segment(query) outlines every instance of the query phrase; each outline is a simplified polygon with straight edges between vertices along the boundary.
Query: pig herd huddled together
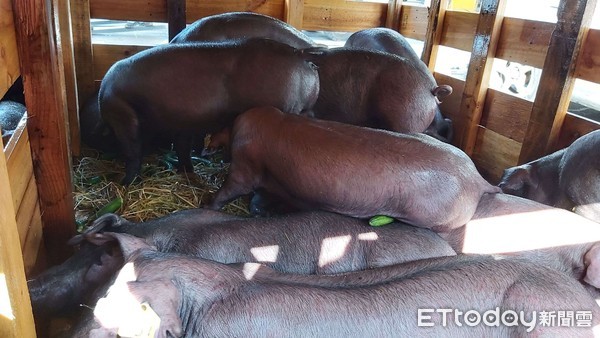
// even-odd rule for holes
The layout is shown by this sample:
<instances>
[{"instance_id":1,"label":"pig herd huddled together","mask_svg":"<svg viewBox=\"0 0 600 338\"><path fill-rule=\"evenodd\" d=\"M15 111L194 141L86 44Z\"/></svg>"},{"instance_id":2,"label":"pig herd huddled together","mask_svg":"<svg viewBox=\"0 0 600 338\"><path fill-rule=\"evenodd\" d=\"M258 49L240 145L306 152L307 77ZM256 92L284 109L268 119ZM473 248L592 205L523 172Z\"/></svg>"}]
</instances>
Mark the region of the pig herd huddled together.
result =
<instances>
[{"instance_id":1,"label":"pig herd huddled together","mask_svg":"<svg viewBox=\"0 0 600 338\"><path fill-rule=\"evenodd\" d=\"M193 171L190 155L193 141L214 134L209 148L224 145L231 163L226 180L207 207L182 211L137 224L112 213L102 216L69 243L81 247L73 257L28 282L34 312L40 319L80 309L81 317L67 335L76 336L238 337L243 336L359 337L436 336L592 336L594 327L600 323L600 310L595 302L600 284L600 132L591 132L557 154L506 171L499 188L485 181L467 154L447 143L452 137L452 122L442 116L437 104L453 90L437 82L401 35L385 28L367 29L351 35L345 48L329 49L314 45L306 36L279 20L248 12L210 16L189 26L169 43L117 62L104 77L98 96L98 109L121 147L126 161L125 185L131 183L141 169L142 147L152 137L165 135L173 140L182 170ZM232 199L253 193L253 210L266 214L272 202L284 203L291 212L267 217L246 218L217 211ZM527 318L498 316L498 325L473 324L455 313L495 311L522 313ZM581 314L577 325L541 324L537 313L561 311ZM396 220L390 224L370 228L367 218L383 214Z\"/></svg>"}]
</instances>

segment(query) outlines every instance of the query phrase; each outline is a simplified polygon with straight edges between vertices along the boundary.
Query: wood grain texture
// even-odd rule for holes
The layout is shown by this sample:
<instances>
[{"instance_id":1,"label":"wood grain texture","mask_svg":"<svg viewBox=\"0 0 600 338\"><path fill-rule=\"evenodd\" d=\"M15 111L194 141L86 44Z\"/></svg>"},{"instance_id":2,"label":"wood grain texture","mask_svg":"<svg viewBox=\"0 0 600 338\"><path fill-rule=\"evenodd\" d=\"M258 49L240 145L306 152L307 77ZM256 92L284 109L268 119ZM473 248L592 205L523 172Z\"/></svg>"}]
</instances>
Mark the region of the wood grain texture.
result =
<instances>
[{"instance_id":1,"label":"wood grain texture","mask_svg":"<svg viewBox=\"0 0 600 338\"><path fill-rule=\"evenodd\" d=\"M225 0L188 0L186 4L187 18L188 24L203 17L228 12L245 11L254 12L271 16L283 20L284 18L284 0Z\"/></svg>"},{"instance_id":2,"label":"wood grain texture","mask_svg":"<svg viewBox=\"0 0 600 338\"><path fill-rule=\"evenodd\" d=\"M19 63L19 59L16 41L11 0L0 0L0 85L0 97L1 99L20 74Z\"/></svg>"},{"instance_id":3,"label":"wood grain texture","mask_svg":"<svg viewBox=\"0 0 600 338\"><path fill-rule=\"evenodd\" d=\"M31 275L32 271L38 267L38 263L40 259L40 255L45 255L45 250L42 244L43 240L43 230L39 208L39 202L34 206L34 211L29 222L29 228L26 239L22 246L24 268L26 276Z\"/></svg>"},{"instance_id":4,"label":"wood grain texture","mask_svg":"<svg viewBox=\"0 0 600 338\"><path fill-rule=\"evenodd\" d=\"M530 116L533 103L506 93L491 89L488 90L482 114L481 125L488 129L518 142L522 144L526 131L526 126Z\"/></svg>"},{"instance_id":5,"label":"wood grain texture","mask_svg":"<svg viewBox=\"0 0 600 338\"><path fill-rule=\"evenodd\" d=\"M33 216L36 212L36 207L39 208L39 204L36 184L34 176L30 176L27 186L19 205L15 206L17 227L20 239L22 250L27 236L30 229L30 226Z\"/></svg>"},{"instance_id":6,"label":"wood grain texture","mask_svg":"<svg viewBox=\"0 0 600 338\"><path fill-rule=\"evenodd\" d=\"M586 118L569 113L567 113L563 124L560 132L558 141L556 145L551 151L555 151L564 148L568 146L574 141L578 138L592 131L600 129L600 123Z\"/></svg>"},{"instance_id":7,"label":"wood grain texture","mask_svg":"<svg viewBox=\"0 0 600 338\"><path fill-rule=\"evenodd\" d=\"M496 57L532 66L538 68L542 68L543 66L548 46L552 32L554 28L554 24L546 22L539 22L513 18L505 17L504 20L496 52Z\"/></svg>"},{"instance_id":8,"label":"wood grain texture","mask_svg":"<svg viewBox=\"0 0 600 338\"><path fill-rule=\"evenodd\" d=\"M468 155L472 154L477 141L478 126L480 122L488 86L491 70L496 48L500 34L500 32L506 0L483 0L481 4L481 11L475 34L467 76L461 102L460 115L466 119L467 123L460 142L460 146Z\"/></svg>"},{"instance_id":9,"label":"wood grain texture","mask_svg":"<svg viewBox=\"0 0 600 338\"><path fill-rule=\"evenodd\" d=\"M511 167L516 165L518 158L518 154L521 147L520 143L483 127L479 127L477 145L474 150L472 157L478 168L484 177L489 180L492 184L497 184L503 173L504 169Z\"/></svg>"},{"instance_id":10,"label":"wood grain texture","mask_svg":"<svg viewBox=\"0 0 600 338\"><path fill-rule=\"evenodd\" d=\"M89 12L91 18L118 20L142 21L157 22L167 22L167 8L165 0L130 0L126 1L118 0L76 0L89 2ZM197 3L198 1L192 1Z\"/></svg>"},{"instance_id":11,"label":"wood grain texture","mask_svg":"<svg viewBox=\"0 0 600 338\"><path fill-rule=\"evenodd\" d=\"M168 38L170 42L179 32L186 28L186 0L167 0L167 11L168 33Z\"/></svg>"},{"instance_id":12,"label":"wood grain texture","mask_svg":"<svg viewBox=\"0 0 600 338\"><path fill-rule=\"evenodd\" d=\"M93 66L95 71L94 78L96 80L101 80L112 65L116 62L146 49L150 48L150 46L136 46L114 45L101 45L95 44L93 46L94 62Z\"/></svg>"},{"instance_id":13,"label":"wood grain texture","mask_svg":"<svg viewBox=\"0 0 600 338\"><path fill-rule=\"evenodd\" d=\"M77 82L75 68L73 44L71 26L71 19L70 0L62 0L64 1L53 0L54 17L59 19L55 21L58 40L56 42L59 48L64 70L65 96L68 118L68 126L71 151L74 156L79 156L81 151L79 123L79 107L77 91Z\"/></svg>"},{"instance_id":14,"label":"wood grain texture","mask_svg":"<svg viewBox=\"0 0 600 338\"><path fill-rule=\"evenodd\" d=\"M47 2L40 0L24 0L14 2L15 19L20 23L16 28L17 39L21 60L21 68L28 111L27 127L31 146L33 165L40 198L40 205L44 228L45 241L52 261L58 262L70 255L73 250L63 244L74 234L75 229L71 174L71 154L69 146L66 125L67 114L63 94L65 90L63 80L64 76L58 50L54 44L56 34L46 15L51 12Z\"/></svg>"},{"instance_id":15,"label":"wood grain texture","mask_svg":"<svg viewBox=\"0 0 600 338\"><path fill-rule=\"evenodd\" d=\"M461 50L470 52L473 46L473 40L474 38L479 16L477 13L460 12L452 11L447 11L443 24L442 36L440 44Z\"/></svg>"},{"instance_id":16,"label":"wood grain texture","mask_svg":"<svg viewBox=\"0 0 600 338\"><path fill-rule=\"evenodd\" d=\"M385 27L389 28L395 31L399 31L400 27L400 23L402 7L402 0L389 0L387 9L386 14L386 18Z\"/></svg>"},{"instance_id":17,"label":"wood grain texture","mask_svg":"<svg viewBox=\"0 0 600 338\"><path fill-rule=\"evenodd\" d=\"M95 91L94 84L94 73L91 34L89 0L72 0L70 8L71 12L72 36L75 71L77 82L78 104L80 110L85 102Z\"/></svg>"},{"instance_id":18,"label":"wood grain texture","mask_svg":"<svg viewBox=\"0 0 600 338\"><path fill-rule=\"evenodd\" d=\"M576 59L596 5L596 0L588 0L568 1L562 0L559 5L557 22L551 38L531 116L519 158L519 163L525 163L545 155L555 148L559 136L560 128L564 121L574 84L574 68Z\"/></svg>"},{"instance_id":19,"label":"wood grain texture","mask_svg":"<svg viewBox=\"0 0 600 338\"><path fill-rule=\"evenodd\" d=\"M310 30L317 30L340 31L352 32L367 28L384 26L386 21L387 3L359 2L340 0L327 1L325 0L305 0L304 5L304 14L303 29Z\"/></svg>"},{"instance_id":20,"label":"wood grain texture","mask_svg":"<svg viewBox=\"0 0 600 338\"><path fill-rule=\"evenodd\" d=\"M31 180L33 176L33 168L30 148L30 144L26 127L26 116L17 129L11 140L10 145L5 151L7 162L7 168L9 176L12 201L15 207L15 211L16 213L21 204Z\"/></svg>"},{"instance_id":21,"label":"wood grain texture","mask_svg":"<svg viewBox=\"0 0 600 338\"><path fill-rule=\"evenodd\" d=\"M405 37L423 41L425 40L426 36L428 17L429 10L425 7L404 4L402 7L400 24L400 28L399 32Z\"/></svg>"},{"instance_id":22,"label":"wood grain texture","mask_svg":"<svg viewBox=\"0 0 600 338\"><path fill-rule=\"evenodd\" d=\"M0 298L9 305L8 309L3 308L0 314L0 337L35 337L35 327L26 280L21 247L17 228L15 212L10 189L0 189L0 247L2 251L0 255ZM8 187L10 184L4 152L0 152L0 187Z\"/></svg>"},{"instance_id":23,"label":"wood grain texture","mask_svg":"<svg viewBox=\"0 0 600 338\"><path fill-rule=\"evenodd\" d=\"M429 12L428 22L424 45L421 60L427 65L432 73L434 70L440 43L442 38L444 19L447 11L449 0L433 0Z\"/></svg>"},{"instance_id":24,"label":"wood grain texture","mask_svg":"<svg viewBox=\"0 0 600 338\"><path fill-rule=\"evenodd\" d=\"M283 21L284 21L297 29L301 30L303 26L304 6L304 0L285 0L284 4L284 8Z\"/></svg>"},{"instance_id":25,"label":"wood grain texture","mask_svg":"<svg viewBox=\"0 0 600 338\"><path fill-rule=\"evenodd\" d=\"M579 54L577 61L575 72L575 76L581 79L597 83L600 83L600 30L589 30Z\"/></svg>"}]
</instances>

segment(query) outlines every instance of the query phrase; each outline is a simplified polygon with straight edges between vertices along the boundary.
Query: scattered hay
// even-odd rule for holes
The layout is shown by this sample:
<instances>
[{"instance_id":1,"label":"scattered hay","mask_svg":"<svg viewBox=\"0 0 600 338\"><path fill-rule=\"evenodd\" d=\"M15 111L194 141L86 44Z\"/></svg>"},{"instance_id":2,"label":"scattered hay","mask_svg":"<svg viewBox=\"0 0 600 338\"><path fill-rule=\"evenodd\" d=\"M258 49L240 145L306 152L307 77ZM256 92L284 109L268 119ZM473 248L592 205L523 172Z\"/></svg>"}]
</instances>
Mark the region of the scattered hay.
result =
<instances>
[{"instance_id":1,"label":"scattered hay","mask_svg":"<svg viewBox=\"0 0 600 338\"><path fill-rule=\"evenodd\" d=\"M82 156L73 162L74 174L74 184L75 216L78 223L78 231L95 219L96 212L116 198L120 197L124 201L118 213L129 220L138 222L163 216L179 210L194 208L205 204L221 185L226 176L229 164L220 162L216 156L210 160L199 158L194 158L195 175L178 174L173 164L175 156L170 152L146 156L143 161L142 176L141 182L136 181L128 187L119 184L124 175L125 170L123 160L108 157L90 148L83 148ZM247 199L240 198L225 206L224 211L240 215L249 215Z\"/></svg>"}]
</instances>

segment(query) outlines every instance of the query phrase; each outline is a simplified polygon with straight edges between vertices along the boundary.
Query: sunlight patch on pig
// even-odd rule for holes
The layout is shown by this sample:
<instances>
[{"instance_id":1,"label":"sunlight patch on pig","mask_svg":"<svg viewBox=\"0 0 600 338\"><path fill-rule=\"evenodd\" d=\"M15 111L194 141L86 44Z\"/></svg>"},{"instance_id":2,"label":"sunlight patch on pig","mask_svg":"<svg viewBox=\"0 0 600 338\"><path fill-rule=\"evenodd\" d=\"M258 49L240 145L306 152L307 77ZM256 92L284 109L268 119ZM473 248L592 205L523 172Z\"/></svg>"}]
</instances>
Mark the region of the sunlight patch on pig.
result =
<instances>
[{"instance_id":1,"label":"sunlight patch on pig","mask_svg":"<svg viewBox=\"0 0 600 338\"><path fill-rule=\"evenodd\" d=\"M565 210L559 209L549 209L530 212L509 214L492 217L470 220L465 227L464 238L462 253L484 254L517 252L600 241L600 227L597 223Z\"/></svg>"},{"instance_id":2,"label":"sunlight patch on pig","mask_svg":"<svg viewBox=\"0 0 600 338\"><path fill-rule=\"evenodd\" d=\"M244 263L243 268L243 273L245 277L247 280L251 280L259 269L260 269L261 265L262 264L256 263Z\"/></svg>"},{"instance_id":3,"label":"sunlight patch on pig","mask_svg":"<svg viewBox=\"0 0 600 338\"><path fill-rule=\"evenodd\" d=\"M369 233L364 233L358 234L357 238L360 240L367 241L371 241L378 240L378 235L374 232L367 232Z\"/></svg>"},{"instance_id":4,"label":"sunlight patch on pig","mask_svg":"<svg viewBox=\"0 0 600 338\"><path fill-rule=\"evenodd\" d=\"M351 235L344 235L346 236L341 236L326 238L322 242L318 264L320 268L321 267L334 262L338 260L343 257L351 240Z\"/></svg>"},{"instance_id":5,"label":"sunlight patch on pig","mask_svg":"<svg viewBox=\"0 0 600 338\"><path fill-rule=\"evenodd\" d=\"M8 290L8 286L6 281L6 277L4 273L0 273L0 315L12 321L15 319L12 309Z\"/></svg>"},{"instance_id":6,"label":"sunlight patch on pig","mask_svg":"<svg viewBox=\"0 0 600 338\"><path fill-rule=\"evenodd\" d=\"M125 336L134 336L139 332L147 331L147 317L148 313L147 309L130 291L127 283L136 281L137 277L135 271L134 264L129 262L120 270L114 283L109 289L107 295L99 300L94 310L94 314L96 319L104 328L112 330L117 330Z\"/></svg>"},{"instance_id":7,"label":"sunlight patch on pig","mask_svg":"<svg viewBox=\"0 0 600 338\"><path fill-rule=\"evenodd\" d=\"M256 260L260 262L276 262L279 251L279 245L272 245L268 246L257 247L251 248L250 251Z\"/></svg>"}]
</instances>

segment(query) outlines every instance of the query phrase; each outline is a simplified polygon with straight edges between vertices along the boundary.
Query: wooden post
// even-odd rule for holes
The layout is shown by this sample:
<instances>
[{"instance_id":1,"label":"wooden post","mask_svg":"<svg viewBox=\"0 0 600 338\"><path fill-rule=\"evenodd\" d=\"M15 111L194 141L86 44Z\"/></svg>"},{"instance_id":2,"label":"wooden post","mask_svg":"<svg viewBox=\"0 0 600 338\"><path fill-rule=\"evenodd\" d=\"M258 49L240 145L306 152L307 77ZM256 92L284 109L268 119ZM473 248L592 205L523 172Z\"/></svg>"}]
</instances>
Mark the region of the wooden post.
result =
<instances>
[{"instance_id":1,"label":"wooden post","mask_svg":"<svg viewBox=\"0 0 600 338\"><path fill-rule=\"evenodd\" d=\"M574 79L573 75L578 53L589 27L596 5L596 0L561 0L558 10L558 19L555 29L552 34L532 111L519 157L519 163L525 163L543 156L553 150L558 138L560 130L564 120L574 84Z\"/></svg>"},{"instance_id":2,"label":"wooden post","mask_svg":"<svg viewBox=\"0 0 600 338\"><path fill-rule=\"evenodd\" d=\"M439 47L442 36L443 24L447 8L448 8L449 0L432 0L431 6L429 10L427 30L421 59L429 68L433 74Z\"/></svg>"},{"instance_id":3,"label":"wooden post","mask_svg":"<svg viewBox=\"0 0 600 338\"><path fill-rule=\"evenodd\" d=\"M303 26L304 1L305 0L285 0L284 9L284 21L297 29L301 30Z\"/></svg>"},{"instance_id":4,"label":"wooden post","mask_svg":"<svg viewBox=\"0 0 600 338\"><path fill-rule=\"evenodd\" d=\"M89 0L71 0L71 4L70 8L71 14L72 36L76 83L77 89L78 103L80 110L86 101L95 91L93 57L91 36Z\"/></svg>"},{"instance_id":5,"label":"wooden post","mask_svg":"<svg viewBox=\"0 0 600 338\"><path fill-rule=\"evenodd\" d=\"M386 27L399 32L400 26L401 11L402 5L402 0L389 0L387 10L386 21L385 25Z\"/></svg>"},{"instance_id":6,"label":"wooden post","mask_svg":"<svg viewBox=\"0 0 600 338\"><path fill-rule=\"evenodd\" d=\"M186 28L186 0L167 0L167 7L168 33L169 41L173 39L179 32Z\"/></svg>"},{"instance_id":7,"label":"wooden post","mask_svg":"<svg viewBox=\"0 0 600 338\"><path fill-rule=\"evenodd\" d=\"M24 268L23 259L17 227L12 196L8 177L6 158L4 152L0 150L0 187L4 187L0 191L0 247L3 251L0 255L0 337L35 337L35 328ZM0 147L4 147L0 139Z\"/></svg>"},{"instance_id":8,"label":"wooden post","mask_svg":"<svg viewBox=\"0 0 600 338\"><path fill-rule=\"evenodd\" d=\"M79 156L81 151L80 147L79 108L77 93L77 84L75 72L73 45L71 29L71 21L70 0L53 0L54 13L56 29L59 34L59 41L56 42L62 52L62 61L64 69L64 74L66 94L65 98L68 112L68 121L71 151L74 156Z\"/></svg>"},{"instance_id":9,"label":"wooden post","mask_svg":"<svg viewBox=\"0 0 600 338\"><path fill-rule=\"evenodd\" d=\"M473 43L473 46L459 112L460 116L464 116L466 123L462 135L460 146L468 155L472 155L476 143L478 128L481 118L496 48L500 34L506 0L482 0L481 9Z\"/></svg>"},{"instance_id":10,"label":"wooden post","mask_svg":"<svg viewBox=\"0 0 600 338\"><path fill-rule=\"evenodd\" d=\"M65 90L63 79L63 71L54 37L56 32L49 18L51 14L51 5L46 0L19 0L13 2L18 46L28 114L27 128L30 140L34 171L39 193L45 240L51 262L55 263L64 259L73 252L65 243L75 233L73 198L71 176L71 154L67 140L66 118L67 114L63 94Z\"/></svg>"}]
</instances>

